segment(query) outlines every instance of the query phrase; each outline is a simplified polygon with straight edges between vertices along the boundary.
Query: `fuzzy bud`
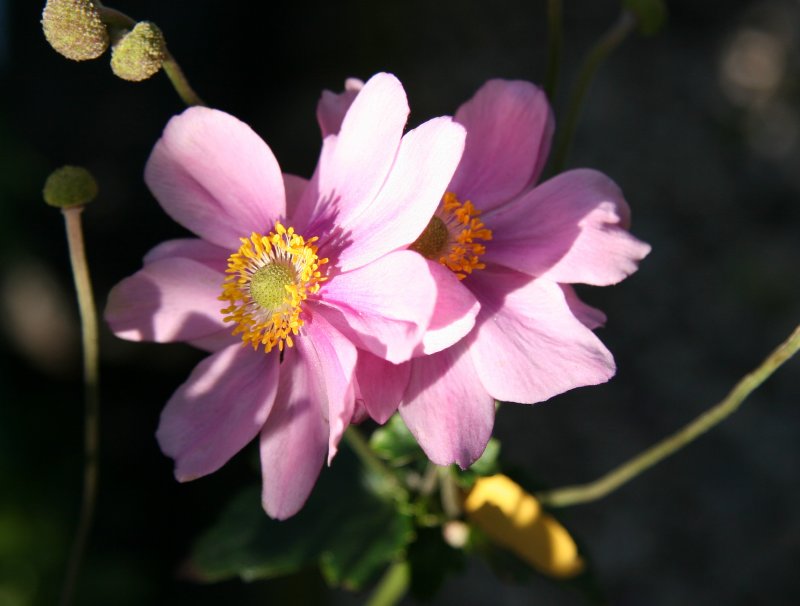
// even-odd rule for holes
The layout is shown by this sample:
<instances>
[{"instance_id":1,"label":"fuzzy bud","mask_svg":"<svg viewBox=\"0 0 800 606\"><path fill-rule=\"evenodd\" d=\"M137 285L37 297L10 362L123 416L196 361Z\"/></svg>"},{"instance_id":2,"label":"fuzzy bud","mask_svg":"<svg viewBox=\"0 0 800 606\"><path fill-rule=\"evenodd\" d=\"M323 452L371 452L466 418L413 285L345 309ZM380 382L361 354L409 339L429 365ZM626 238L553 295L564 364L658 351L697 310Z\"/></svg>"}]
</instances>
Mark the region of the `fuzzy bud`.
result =
<instances>
[{"instance_id":1,"label":"fuzzy bud","mask_svg":"<svg viewBox=\"0 0 800 606\"><path fill-rule=\"evenodd\" d=\"M46 180L43 191L44 200L49 205L60 208L67 208L84 205L92 201L98 193L98 186L92 174L86 169L82 167L68 165L55 170Z\"/></svg>"},{"instance_id":2,"label":"fuzzy bud","mask_svg":"<svg viewBox=\"0 0 800 606\"><path fill-rule=\"evenodd\" d=\"M69 59L79 61L94 59L103 54L109 44L109 36L106 26L102 21L97 9L91 0L48 0L42 14L42 25L45 37L51 46L59 53Z\"/></svg>"},{"instance_id":3,"label":"fuzzy bud","mask_svg":"<svg viewBox=\"0 0 800 606\"><path fill-rule=\"evenodd\" d=\"M122 37L114 46L112 50L111 66L113 73L124 80L133 81L141 81L149 78L159 71L166 56L166 44L162 33L156 25L150 22L143 21L136 24L133 29Z\"/></svg>"}]
</instances>

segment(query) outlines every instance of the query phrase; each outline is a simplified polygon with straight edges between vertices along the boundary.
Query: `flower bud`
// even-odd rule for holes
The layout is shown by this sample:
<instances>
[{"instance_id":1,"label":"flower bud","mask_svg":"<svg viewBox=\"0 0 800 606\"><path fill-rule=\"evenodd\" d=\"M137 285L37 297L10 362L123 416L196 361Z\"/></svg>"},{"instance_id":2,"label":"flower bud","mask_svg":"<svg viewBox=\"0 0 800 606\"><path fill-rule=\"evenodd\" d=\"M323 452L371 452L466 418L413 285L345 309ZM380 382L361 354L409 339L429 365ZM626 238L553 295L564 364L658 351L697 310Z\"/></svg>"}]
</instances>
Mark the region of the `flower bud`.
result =
<instances>
[{"instance_id":1,"label":"flower bud","mask_svg":"<svg viewBox=\"0 0 800 606\"><path fill-rule=\"evenodd\" d=\"M111 62L112 71L120 78L130 81L141 81L149 78L159 71L166 56L166 44L162 33L156 25L150 22L144 21L138 23L113 46Z\"/></svg>"},{"instance_id":2,"label":"flower bud","mask_svg":"<svg viewBox=\"0 0 800 606\"><path fill-rule=\"evenodd\" d=\"M82 61L96 58L103 54L109 44L109 36L106 26L102 21L97 9L91 0L48 0L42 14L42 23L44 34L48 42L57 52L71 60Z\"/></svg>"},{"instance_id":3,"label":"flower bud","mask_svg":"<svg viewBox=\"0 0 800 606\"><path fill-rule=\"evenodd\" d=\"M84 205L92 201L98 193L98 186L92 174L86 169L82 167L68 165L55 170L46 180L43 191L44 200L49 205L60 208L67 208Z\"/></svg>"}]
</instances>

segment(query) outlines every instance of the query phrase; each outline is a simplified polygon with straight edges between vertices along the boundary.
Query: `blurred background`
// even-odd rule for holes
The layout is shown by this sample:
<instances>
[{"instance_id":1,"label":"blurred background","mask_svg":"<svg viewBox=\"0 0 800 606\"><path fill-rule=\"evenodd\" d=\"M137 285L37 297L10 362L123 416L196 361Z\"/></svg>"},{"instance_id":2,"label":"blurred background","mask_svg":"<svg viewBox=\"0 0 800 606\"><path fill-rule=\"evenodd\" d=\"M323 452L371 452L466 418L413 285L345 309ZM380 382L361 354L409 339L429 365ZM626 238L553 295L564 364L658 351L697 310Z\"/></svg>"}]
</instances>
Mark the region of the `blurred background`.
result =
<instances>
[{"instance_id":1,"label":"blurred background","mask_svg":"<svg viewBox=\"0 0 800 606\"><path fill-rule=\"evenodd\" d=\"M618 376L605 386L571 392L538 406L506 405L495 425L507 464L553 486L591 480L684 424L718 400L792 330L800 317L800 7L796 0L674 0L666 27L652 38L633 34L600 70L591 88L567 166L599 168L620 183L633 210L633 232L654 247L638 273L616 287L580 290L584 299L609 315L600 335L618 360ZM0 527L0 606L51 604L57 597L80 502L83 407L77 315L60 213L42 204L41 189L46 176L61 164L83 164L96 175L102 194L84 214L88 254L100 308L112 284L139 269L142 255L154 244L185 233L164 215L141 181L144 162L168 118L184 109L163 74L137 85L113 77L107 57L79 64L65 60L46 44L39 23L43 1L0 0ZM411 125L453 111L490 77L544 80L546 60L546 3L513 0L487 2L359 1L290 3L118 0L109 6L157 23L200 97L252 125L268 142L286 171L309 176L320 147L314 109L322 88L340 90L346 77L391 70L403 81L412 106ZM794 359L754 395L735 416L688 448L601 501L564 510L561 516L590 558L601 594L609 604L794 604L800 597L800 372ZM256 474L246 453L210 477L180 486L153 438L159 412L202 354L182 345L157 346L119 341L102 329L102 456L98 512L78 592L78 604L360 603L364 596L328 589L315 569L272 582L196 585L182 578L180 569L196 536L214 522L229 497ZM447 582L433 604L586 604L586 596L538 575L517 584L500 579L480 559L470 560L465 571ZM565 42L556 116L561 115L582 54L617 18L620 3L610 0L564 1Z\"/></svg>"}]
</instances>

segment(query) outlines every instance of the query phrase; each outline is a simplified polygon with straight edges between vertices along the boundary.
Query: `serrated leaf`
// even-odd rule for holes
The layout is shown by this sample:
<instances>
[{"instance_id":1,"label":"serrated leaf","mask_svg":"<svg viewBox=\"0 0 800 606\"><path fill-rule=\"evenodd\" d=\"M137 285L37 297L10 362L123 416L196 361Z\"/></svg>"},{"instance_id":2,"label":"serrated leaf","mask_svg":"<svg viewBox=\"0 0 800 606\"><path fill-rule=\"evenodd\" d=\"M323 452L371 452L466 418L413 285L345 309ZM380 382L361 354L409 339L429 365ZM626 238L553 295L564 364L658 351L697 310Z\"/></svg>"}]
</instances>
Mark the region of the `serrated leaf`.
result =
<instances>
[{"instance_id":1,"label":"serrated leaf","mask_svg":"<svg viewBox=\"0 0 800 606\"><path fill-rule=\"evenodd\" d=\"M651 35L657 33L661 28L666 20L667 12L666 5L663 0L622 0L623 7L636 15L638 22L640 32L645 35Z\"/></svg>"},{"instance_id":2,"label":"serrated leaf","mask_svg":"<svg viewBox=\"0 0 800 606\"><path fill-rule=\"evenodd\" d=\"M413 436L397 413L385 425L375 430L370 439L370 445L377 455L395 466L403 465L414 459L424 457L424 455Z\"/></svg>"}]
</instances>

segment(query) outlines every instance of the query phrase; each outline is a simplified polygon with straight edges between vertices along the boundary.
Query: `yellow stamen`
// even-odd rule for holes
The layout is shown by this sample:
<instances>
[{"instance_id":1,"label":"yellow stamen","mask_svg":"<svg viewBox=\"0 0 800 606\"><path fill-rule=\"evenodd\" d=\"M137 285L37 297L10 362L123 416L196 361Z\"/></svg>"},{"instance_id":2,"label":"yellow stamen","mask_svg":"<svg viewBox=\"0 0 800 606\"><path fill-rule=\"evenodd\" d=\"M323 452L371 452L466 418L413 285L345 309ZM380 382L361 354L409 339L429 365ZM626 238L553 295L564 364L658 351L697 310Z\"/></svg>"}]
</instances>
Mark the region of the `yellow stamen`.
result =
<instances>
[{"instance_id":1,"label":"yellow stamen","mask_svg":"<svg viewBox=\"0 0 800 606\"><path fill-rule=\"evenodd\" d=\"M485 264L480 262L480 257L485 253L486 247L481 241L492 240L492 233L477 217L481 214L470 201L461 202L453 192L447 192L443 197L438 209L426 228L420 236L409 248L432 260L437 260L450 269L462 280L473 271L485 268Z\"/></svg>"},{"instance_id":2,"label":"yellow stamen","mask_svg":"<svg viewBox=\"0 0 800 606\"><path fill-rule=\"evenodd\" d=\"M257 350L261 344L267 353L277 346L280 351L293 346L292 334L296 336L304 322L301 316L303 309L302 303L310 296L318 292L321 284L326 280L320 269L329 259L317 257L316 237L305 240L290 227L286 228L278 221L274 231L265 236L254 232L249 238L241 238L242 246L229 257L226 278L219 299L231 304L222 310L224 321L236 323L231 334L241 334L244 342L252 345Z\"/></svg>"}]
</instances>

